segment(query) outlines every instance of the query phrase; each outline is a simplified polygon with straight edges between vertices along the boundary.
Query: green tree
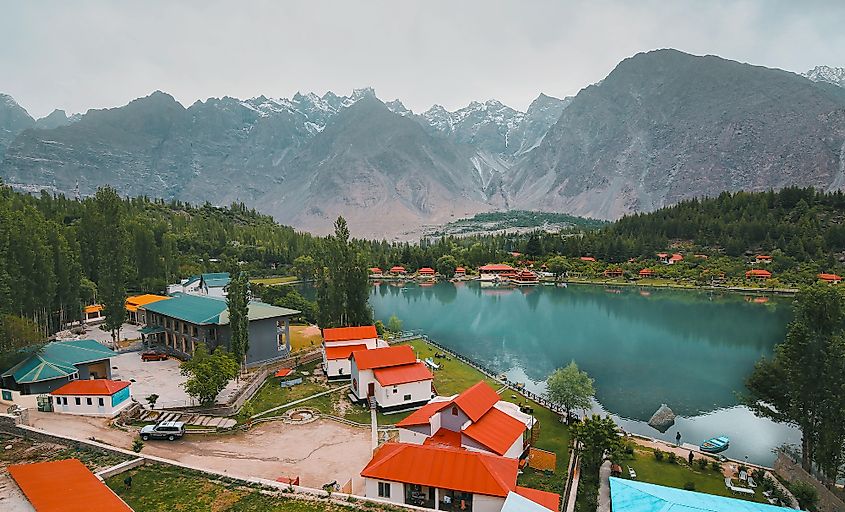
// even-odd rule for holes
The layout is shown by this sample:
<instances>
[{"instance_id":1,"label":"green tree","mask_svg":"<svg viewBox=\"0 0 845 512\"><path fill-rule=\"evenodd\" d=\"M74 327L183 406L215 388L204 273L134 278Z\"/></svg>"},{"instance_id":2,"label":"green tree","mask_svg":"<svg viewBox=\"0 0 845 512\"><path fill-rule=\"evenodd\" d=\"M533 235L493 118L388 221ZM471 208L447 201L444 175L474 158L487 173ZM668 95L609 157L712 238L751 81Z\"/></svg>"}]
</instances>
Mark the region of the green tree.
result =
<instances>
[{"instance_id":1,"label":"green tree","mask_svg":"<svg viewBox=\"0 0 845 512\"><path fill-rule=\"evenodd\" d=\"M222 391L231 380L237 377L240 367L239 362L221 347L217 347L213 353L209 353L205 345L201 342L196 348L191 359L180 364L181 374L189 378L183 385L188 395L196 399L204 406L210 405L214 403L218 394Z\"/></svg>"},{"instance_id":2,"label":"green tree","mask_svg":"<svg viewBox=\"0 0 845 512\"><path fill-rule=\"evenodd\" d=\"M398 333L402 331L403 323L395 314L390 317L386 326L386 329L390 332L394 333Z\"/></svg>"},{"instance_id":3,"label":"green tree","mask_svg":"<svg viewBox=\"0 0 845 512\"><path fill-rule=\"evenodd\" d=\"M11 314L0 314L0 353L4 353L37 346L43 344L45 340L43 332L35 322L26 318L22 318Z\"/></svg>"},{"instance_id":4,"label":"green tree","mask_svg":"<svg viewBox=\"0 0 845 512\"><path fill-rule=\"evenodd\" d=\"M361 252L351 243L348 227L342 216L336 220L334 234L326 240L316 279L318 311L318 323L321 328L343 326L366 325L372 323L372 312L368 304L369 289L367 265Z\"/></svg>"},{"instance_id":5,"label":"green tree","mask_svg":"<svg viewBox=\"0 0 845 512\"><path fill-rule=\"evenodd\" d=\"M569 427L576 444L576 448L581 458L581 480L578 490L578 502L577 511L597 510L597 501L599 468L603 461L605 453L614 454L623 453L622 441L618 433L618 428L611 418L594 415L583 422L578 422Z\"/></svg>"},{"instance_id":6,"label":"green tree","mask_svg":"<svg viewBox=\"0 0 845 512\"><path fill-rule=\"evenodd\" d=\"M742 399L757 415L796 426L802 431L802 466L809 471L813 462L821 462L820 467L831 479L842 464L842 441L845 437L845 407L843 401L845 382L842 369L845 358L845 334L842 327L845 316L845 299L838 288L822 284L817 284L801 290L796 296L793 321L789 325L785 341L775 346L773 358L759 361L746 383L748 392Z\"/></svg>"},{"instance_id":7,"label":"green tree","mask_svg":"<svg viewBox=\"0 0 845 512\"><path fill-rule=\"evenodd\" d=\"M548 271L554 274L556 280L566 273L570 269L570 265L566 258L561 256L554 256L548 260L546 264Z\"/></svg>"},{"instance_id":8,"label":"green tree","mask_svg":"<svg viewBox=\"0 0 845 512\"><path fill-rule=\"evenodd\" d=\"M125 302L126 298L127 258L125 215L122 202L116 191L108 186L98 189L94 198L96 223L100 228L98 235L98 252L99 256L98 283L99 298L103 305L105 317L105 327L112 332L113 340L119 338L119 331L126 318Z\"/></svg>"},{"instance_id":9,"label":"green tree","mask_svg":"<svg viewBox=\"0 0 845 512\"><path fill-rule=\"evenodd\" d=\"M293 271L297 277L303 280L309 280L314 279L317 268L317 263L313 257L309 255L301 255L294 259L293 264Z\"/></svg>"},{"instance_id":10,"label":"green tree","mask_svg":"<svg viewBox=\"0 0 845 512\"><path fill-rule=\"evenodd\" d=\"M248 314L249 292L249 282L244 272L236 270L228 286L226 299L229 313L229 322L231 333L230 344L232 356L237 360L240 365L244 365L249 348L249 323Z\"/></svg>"},{"instance_id":11,"label":"green tree","mask_svg":"<svg viewBox=\"0 0 845 512\"><path fill-rule=\"evenodd\" d=\"M561 406L566 413L567 421L572 410L577 409L588 409L591 405L591 400L594 394L593 379L589 377L587 373L579 369L573 360L567 367L557 369L547 380L547 390L546 394L549 400Z\"/></svg>"},{"instance_id":12,"label":"green tree","mask_svg":"<svg viewBox=\"0 0 845 512\"><path fill-rule=\"evenodd\" d=\"M540 257L543 253L543 245L539 234L535 232L531 234L526 244L525 249L525 255L532 257Z\"/></svg>"},{"instance_id":13,"label":"green tree","mask_svg":"<svg viewBox=\"0 0 845 512\"><path fill-rule=\"evenodd\" d=\"M457 262L455 258L451 255L445 255L440 257L437 261L435 265L437 273L441 275L446 277L450 277L454 276L457 266Z\"/></svg>"}]
</instances>

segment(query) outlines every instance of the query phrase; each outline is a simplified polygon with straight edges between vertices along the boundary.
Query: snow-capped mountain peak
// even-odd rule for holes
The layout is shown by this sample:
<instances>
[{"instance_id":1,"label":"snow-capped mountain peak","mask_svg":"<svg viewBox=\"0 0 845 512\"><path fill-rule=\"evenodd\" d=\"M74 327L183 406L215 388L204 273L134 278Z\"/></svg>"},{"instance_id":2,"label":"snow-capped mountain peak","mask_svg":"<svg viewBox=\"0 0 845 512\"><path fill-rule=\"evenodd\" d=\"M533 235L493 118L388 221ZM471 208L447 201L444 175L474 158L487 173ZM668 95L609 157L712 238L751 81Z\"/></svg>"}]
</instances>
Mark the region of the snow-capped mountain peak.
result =
<instances>
[{"instance_id":1,"label":"snow-capped mountain peak","mask_svg":"<svg viewBox=\"0 0 845 512\"><path fill-rule=\"evenodd\" d=\"M840 67L817 66L810 70L802 74L802 75L815 82L827 82L841 87L845 87L845 68Z\"/></svg>"}]
</instances>

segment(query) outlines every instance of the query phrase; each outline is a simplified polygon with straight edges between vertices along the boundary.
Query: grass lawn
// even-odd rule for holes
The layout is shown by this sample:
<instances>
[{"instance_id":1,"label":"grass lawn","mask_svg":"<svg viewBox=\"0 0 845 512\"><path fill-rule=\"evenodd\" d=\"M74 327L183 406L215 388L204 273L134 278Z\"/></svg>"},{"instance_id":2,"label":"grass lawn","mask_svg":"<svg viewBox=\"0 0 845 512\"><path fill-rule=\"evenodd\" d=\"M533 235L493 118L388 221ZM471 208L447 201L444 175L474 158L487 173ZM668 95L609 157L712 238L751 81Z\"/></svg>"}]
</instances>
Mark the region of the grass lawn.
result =
<instances>
[{"instance_id":1,"label":"grass lawn","mask_svg":"<svg viewBox=\"0 0 845 512\"><path fill-rule=\"evenodd\" d=\"M659 462L654 458L653 451L645 448L637 447L634 454L634 459L626 461L623 465L623 476L627 479L627 472L626 465L630 465L635 471L637 475L637 480L650 483L683 489L686 483L690 482L694 484L695 491L710 494L742 499L745 496L734 494L725 487L724 478L721 472L709 468L701 470L695 462L692 468L686 465L686 461L682 464L667 462L666 458ZM759 486L754 501L764 502ZM734 478L734 485L738 485L738 481Z\"/></svg>"},{"instance_id":2,"label":"grass lawn","mask_svg":"<svg viewBox=\"0 0 845 512\"><path fill-rule=\"evenodd\" d=\"M438 394L442 396L448 396L460 393L475 384L480 380L484 380L497 390L503 385L487 377L477 370L450 356L449 360L433 357L438 350L421 339L408 342L415 350L419 359L431 358L442 368L434 372L434 385Z\"/></svg>"},{"instance_id":3,"label":"grass lawn","mask_svg":"<svg viewBox=\"0 0 845 512\"><path fill-rule=\"evenodd\" d=\"M314 331L315 329L308 325L290 325L291 347L291 352L296 352L302 350L307 350L321 346L322 340L319 329L316 329L316 333L308 331Z\"/></svg>"},{"instance_id":4,"label":"grass lawn","mask_svg":"<svg viewBox=\"0 0 845 512\"><path fill-rule=\"evenodd\" d=\"M188 512L204 512L208 511L223 512L295 512L346 511L366 509L377 511L393 511L397 508L367 504L365 507L360 503L355 506L342 506L320 500L316 501L293 499L284 495L266 494L247 486L214 479L201 473L163 465L147 465L115 476L106 480L106 484L110 487L131 507L137 512L173 511ZM132 486L128 490L122 481L128 476L132 476Z\"/></svg>"},{"instance_id":5,"label":"grass lawn","mask_svg":"<svg viewBox=\"0 0 845 512\"><path fill-rule=\"evenodd\" d=\"M251 283L266 285L276 285L288 283L293 282L298 280L298 278L294 276L285 276L281 277L260 278L250 279Z\"/></svg>"}]
</instances>

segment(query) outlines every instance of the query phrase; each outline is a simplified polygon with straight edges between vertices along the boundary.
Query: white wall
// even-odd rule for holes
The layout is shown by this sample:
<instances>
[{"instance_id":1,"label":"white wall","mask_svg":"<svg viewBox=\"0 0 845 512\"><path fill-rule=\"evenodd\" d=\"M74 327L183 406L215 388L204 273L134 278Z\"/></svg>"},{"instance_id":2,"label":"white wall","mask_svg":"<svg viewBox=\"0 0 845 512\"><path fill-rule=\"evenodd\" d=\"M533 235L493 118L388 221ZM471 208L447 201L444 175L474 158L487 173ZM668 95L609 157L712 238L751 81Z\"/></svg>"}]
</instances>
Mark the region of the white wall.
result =
<instances>
[{"instance_id":1,"label":"white wall","mask_svg":"<svg viewBox=\"0 0 845 512\"><path fill-rule=\"evenodd\" d=\"M452 406L448 406L439 413L441 427L456 432L460 432L463 425L469 420L468 416L458 407L457 409L458 415L452 415Z\"/></svg>"},{"instance_id":2,"label":"white wall","mask_svg":"<svg viewBox=\"0 0 845 512\"><path fill-rule=\"evenodd\" d=\"M353 382L358 384L352 386L352 392L360 399L366 399L368 386L370 382L375 382L372 370L358 370L353 359L350 373Z\"/></svg>"},{"instance_id":3,"label":"white wall","mask_svg":"<svg viewBox=\"0 0 845 512\"><path fill-rule=\"evenodd\" d=\"M379 405L383 407L392 407L424 401L428 401L432 398L431 385L432 382L430 378L429 380L407 383L383 387L376 381L375 391L376 399ZM408 401L404 399L405 395L412 395Z\"/></svg>"},{"instance_id":4,"label":"white wall","mask_svg":"<svg viewBox=\"0 0 845 512\"><path fill-rule=\"evenodd\" d=\"M399 504L404 504L404 485L403 483L380 480L368 478L365 477L365 496L371 498L383 499L384 500ZM378 494L378 482L382 482L389 483L391 487L390 496L389 498L381 497Z\"/></svg>"},{"instance_id":5,"label":"white wall","mask_svg":"<svg viewBox=\"0 0 845 512\"><path fill-rule=\"evenodd\" d=\"M54 412L69 414L112 417L132 403L131 396L112 408L112 397L100 395L96 396L78 396L80 399L80 405L76 405L76 396L69 395L53 396ZM57 398L67 399L67 405L56 403ZM101 397L104 403L102 411L98 404ZM91 405L87 405L87 398L91 398Z\"/></svg>"},{"instance_id":6,"label":"white wall","mask_svg":"<svg viewBox=\"0 0 845 512\"><path fill-rule=\"evenodd\" d=\"M399 442L404 443L420 445L424 443L424 441L430 437L430 430L429 426L415 426L411 427L402 427L398 428L399 434Z\"/></svg>"},{"instance_id":7,"label":"white wall","mask_svg":"<svg viewBox=\"0 0 845 512\"><path fill-rule=\"evenodd\" d=\"M501 512L505 499L504 497L490 496L477 494L473 494L473 512Z\"/></svg>"},{"instance_id":8,"label":"white wall","mask_svg":"<svg viewBox=\"0 0 845 512\"><path fill-rule=\"evenodd\" d=\"M340 341L324 341L324 346L334 347L343 346L358 345L362 344L366 345L368 350L372 349L377 348L379 340L378 338L369 338L367 339L346 340ZM386 344L383 346L387 346Z\"/></svg>"},{"instance_id":9,"label":"white wall","mask_svg":"<svg viewBox=\"0 0 845 512\"><path fill-rule=\"evenodd\" d=\"M0 404L6 406L17 405L22 409L28 408L37 409L37 394L29 395L22 395L19 391L0 389ZM11 394L11 400L3 400L3 394Z\"/></svg>"},{"instance_id":10,"label":"white wall","mask_svg":"<svg viewBox=\"0 0 845 512\"><path fill-rule=\"evenodd\" d=\"M342 374L348 379L351 373L351 363L349 359L326 360L324 351L324 365L326 369L326 376L336 378L340 375L339 370L342 370Z\"/></svg>"}]
</instances>

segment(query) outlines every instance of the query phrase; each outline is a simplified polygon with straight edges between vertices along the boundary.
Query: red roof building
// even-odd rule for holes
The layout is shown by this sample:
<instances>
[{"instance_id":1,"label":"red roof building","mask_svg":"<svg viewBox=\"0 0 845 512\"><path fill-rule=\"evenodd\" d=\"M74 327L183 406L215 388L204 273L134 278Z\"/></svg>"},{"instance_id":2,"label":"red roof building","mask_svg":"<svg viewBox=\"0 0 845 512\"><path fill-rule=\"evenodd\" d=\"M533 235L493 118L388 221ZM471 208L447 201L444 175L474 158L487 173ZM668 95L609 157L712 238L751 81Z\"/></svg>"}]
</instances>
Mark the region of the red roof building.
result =
<instances>
[{"instance_id":1,"label":"red roof building","mask_svg":"<svg viewBox=\"0 0 845 512\"><path fill-rule=\"evenodd\" d=\"M405 344L368 350L353 351L350 356L351 366L351 390L354 397L361 401L374 397L379 409L384 410L406 409L425 404L432 398L432 385L433 375L424 363L418 361L412 347Z\"/></svg>"},{"instance_id":2,"label":"red roof building","mask_svg":"<svg viewBox=\"0 0 845 512\"><path fill-rule=\"evenodd\" d=\"M515 272L515 268L509 265L505 264L488 264L483 266L479 267L479 272L486 273L514 272Z\"/></svg>"},{"instance_id":3,"label":"red roof building","mask_svg":"<svg viewBox=\"0 0 845 512\"><path fill-rule=\"evenodd\" d=\"M764 264L771 263L772 259L772 256L768 255L759 255L755 256L755 262Z\"/></svg>"},{"instance_id":4,"label":"red roof building","mask_svg":"<svg viewBox=\"0 0 845 512\"><path fill-rule=\"evenodd\" d=\"M373 349L388 345L383 341L378 339L378 334L374 325L367 326L328 328L323 330L322 354L323 358L323 369L328 379L333 380L350 380L351 366L349 359L353 351Z\"/></svg>"},{"instance_id":5,"label":"red roof building","mask_svg":"<svg viewBox=\"0 0 845 512\"><path fill-rule=\"evenodd\" d=\"M429 267L423 267L418 270L418 274L422 276L434 276L435 274L435 270Z\"/></svg>"},{"instance_id":6,"label":"red roof building","mask_svg":"<svg viewBox=\"0 0 845 512\"><path fill-rule=\"evenodd\" d=\"M615 268L611 269L607 269L602 273L606 277L621 277L623 274L623 270L619 268Z\"/></svg>"},{"instance_id":7,"label":"red roof building","mask_svg":"<svg viewBox=\"0 0 845 512\"><path fill-rule=\"evenodd\" d=\"M100 396L110 396L130 386L130 382L126 381L116 381L104 379L96 379L92 380L80 380L72 381L49 393L54 396L59 395Z\"/></svg>"},{"instance_id":8,"label":"red roof building","mask_svg":"<svg viewBox=\"0 0 845 512\"><path fill-rule=\"evenodd\" d=\"M536 420L529 415L522 412L517 405L501 400L499 395L489 385L482 381L453 398L439 397L396 424L400 431L399 441L414 444L426 444L431 437L447 435L444 430L455 432L461 435L459 447L511 458L519 458L527 447L528 435Z\"/></svg>"},{"instance_id":9,"label":"red roof building","mask_svg":"<svg viewBox=\"0 0 845 512\"><path fill-rule=\"evenodd\" d=\"M828 273L819 273L817 277L822 281L834 284L841 282L842 278L836 274Z\"/></svg>"},{"instance_id":10,"label":"red roof building","mask_svg":"<svg viewBox=\"0 0 845 512\"><path fill-rule=\"evenodd\" d=\"M674 253L668 260L669 264L673 264L684 260L684 256L679 253Z\"/></svg>"},{"instance_id":11,"label":"red roof building","mask_svg":"<svg viewBox=\"0 0 845 512\"><path fill-rule=\"evenodd\" d=\"M93 380L77 380L69 382L50 393L53 398L55 412L91 416L113 417L131 404L130 381L118 381L103 379L95 379Z\"/></svg>"},{"instance_id":12,"label":"red roof building","mask_svg":"<svg viewBox=\"0 0 845 512\"><path fill-rule=\"evenodd\" d=\"M579 258L581 261L590 262L595 262L596 260L596 258L589 256L583 256Z\"/></svg>"},{"instance_id":13,"label":"red roof building","mask_svg":"<svg viewBox=\"0 0 845 512\"><path fill-rule=\"evenodd\" d=\"M449 445L449 440L444 437L427 445L418 445L392 442L384 444L375 453L361 474L365 481L366 496L386 499L394 503L409 504L431 508L466 510L473 508L473 503L484 504L486 510L500 510L510 492L515 492L526 498L547 508L555 501L559 506L559 496L546 492L517 486L518 460L454 448ZM418 492L413 494L404 492L405 486L414 486Z\"/></svg>"},{"instance_id":14,"label":"red roof building","mask_svg":"<svg viewBox=\"0 0 845 512\"><path fill-rule=\"evenodd\" d=\"M539 283L539 276L534 272L530 270L525 269L520 271L514 276L510 278L511 282L518 285L530 285Z\"/></svg>"},{"instance_id":15,"label":"red roof building","mask_svg":"<svg viewBox=\"0 0 845 512\"><path fill-rule=\"evenodd\" d=\"M293 370L289 368L281 368L274 373L274 377L279 378L283 378L288 376L292 374Z\"/></svg>"},{"instance_id":16,"label":"red roof building","mask_svg":"<svg viewBox=\"0 0 845 512\"><path fill-rule=\"evenodd\" d=\"M329 328L323 329L323 340L328 343L332 342L351 341L377 339L378 337L377 331L374 325L366 325L368 326L351 327Z\"/></svg>"},{"instance_id":17,"label":"red roof building","mask_svg":"<svg viewBox=\"0 0 845 512\"><path fill-rule=\"evenodd\" d=\"M771 272L761 269L751 269L745 273L746 279L757 279L761 280L770 279L772 276Z\"/></svg>"},{"instance_id":18,"label":"red roof building","mask_svg":"<svg viewBox=\"0 0 845 512\"><path fill-rule=\"evenodd\" d=\"M402 266L393 266L389 271L390 274L395 274L397 275L401 274L405 274L407 273L406 269Z\"/></svg>"},{"instance_id":19,"label":"red roof building","mask_svg":"<svg viewBox=\"0 0 845 512\"><path fill-rule=\"evenodd\" d=\"M642 277L650 277L654 275L654 271L653 270L648 268L644 268L639 271L639 276Z\"/></svg>"},{"instance_id":20,"label":"red roof building","mask_svg":"<svg viewBox=\"0 0 845 512\"><path fill-rule=\"evenodd\" d=\"M94 510L101 512L132 512L131 508L116 495L105 483L100 480L78 459L67 459L55 461L12 465L8 467L9 473L37 512L88 512Z\"/></svg>"},{"instance_id":21,"label":"red roof building","mask_svg":"<svg viewBox=\"0 0 845 512\"><path fill-rule=\"evenodd\" d=\"M368 269L371 276L372 275L380 275L383 273L381 268L377 267L372 267Z\"/></svg>"},{"instance_id":22,"label":"red roof building","mask_svg":"<svg viewBox=\"0 0 845 512\"><path fill-rule=\"evenodd\" d=\"M466 274L466 269L463 267L456 267L455 271L455 275L462 275Z\"/></svg>"},{"instance_id":23,"label":"red roof building","mask_svg":"<svg viewBox=\"0 0 845 512\"><path fill-rule=\"evenodd\" d=\"M339 360L348 360L353 352L358 351L364 351L368 350L366 344L354 344L356 345L351 345L329 346L325 347L325 358L330 361Z\"/></svg>"}]
</instances>

